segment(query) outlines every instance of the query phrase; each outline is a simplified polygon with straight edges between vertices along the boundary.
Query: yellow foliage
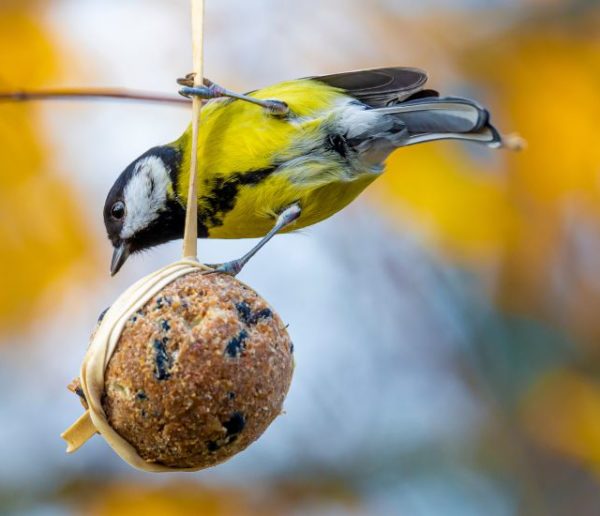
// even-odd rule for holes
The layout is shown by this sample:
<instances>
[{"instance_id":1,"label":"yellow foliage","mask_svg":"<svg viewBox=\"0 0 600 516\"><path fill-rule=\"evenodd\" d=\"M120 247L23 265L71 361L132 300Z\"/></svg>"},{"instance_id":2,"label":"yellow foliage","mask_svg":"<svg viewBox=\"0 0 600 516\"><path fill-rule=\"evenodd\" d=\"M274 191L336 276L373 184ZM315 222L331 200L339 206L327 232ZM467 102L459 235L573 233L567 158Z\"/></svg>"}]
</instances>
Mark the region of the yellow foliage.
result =
<instances>
[{"instance_id":1,"label":"yellow foliage","mask_svg":"<svg viewBox=\"0 0 600 516\"><path fill-rule=\"evenodd\" d=\"M600 475L600 384L576 373L562 370L551 373L542 378L531 390L522 403L521 412L525 427L533 440L560 453L580 461Z\"/></svg>"},{"instance_id":2,"label":"yellow foliage","mask_svg":"<svg viewBox=\"0 0 600 516\"><path fill-rule=\"evenodd\" d=\"M4 9L0 8L0 88L17 88L47 85L48 79L56 74L56 58L52 43L42 25L35 20L35 11L30 11L24 8L24 3L15 3L12 8Z\"/></svg>"},{"instance_id":3,"label":"yellow foliage","mask_svg":"<svg viewBox=\"0 0 600 516\"><path fill-rule=\"evenodd\" d=\"M597 315L600 304L600 290L590 274L589 262L594 259L594 236L600 229L600 50L599 40L573 23L561 30L548 24L525 21L511 30L497 33L488 39L476 38L468 46L452 47L457 68L477 93L473 95L489 107L493 121L500 130L520 133L529 142L526 150L516 153L501 150L486 158L475 160L455 142L429 144L398 150L389 160L387 173L371 187L372 196L380 207L403 222L415 220L417 226L425 226L434 241L454 259L495 264L500 275L495 280L502 309L562 322L583 342L595 345L600 337L600 326ZM467 29L474 20L464 19L461 25Z\"/></svg>"},{"instance_id":4,"label":"yellow foliage","mask_svg":"<svg viewBox=\"0 0 600 516\"><path fill-rule=\"evenodd\" d=\"M510 200L522 216L517 238L503 257L502 279L499 283L501 300L513 310L541 313L555 321L557 314L553 312L560 306L560 316L574 334L589 343L597 343L600 335L597 312L600 301L600 292L592 287L578 256L580 252L573 248L578 228L584 223L589 230L600 227L600 98L600 45L583 30L578 36L542 26L531 25L477 47L464 57L466 67L474 81L486 84L495 101L491 111L499 114L502 126L519 131L530 144L525 152L508 156L506 172ZM548 302L558 293L552 290L552 278L561 279L562 295L561 304ZM578 30L575 24L570 30Z\"/></svg>"},{"instance_id":5,"label":"yellow foliage","mask_svg":"<svg viewBox=\"0 0 600 516\"><path fill-rule=\"evenodd\" d=\"M272 508L263 505L260 510L250 502L247 494L234 488L207 488L200 485L182 482L169 484L163 487L144 486L137 484L125 482L121 484L103 487L101 496L91 500L91 504L87 505L82 512L87 515L100 516L184 516L196 514L201 514L205 516L227 516L232 515L241 516L274 514Z\"/></svg>"},{"instance_id":6,"label":"yellow foliage","mask_svg":"<svg viewBox=\"0 0 600 516\"><path fill-rule=\"evenodd\" d=\"M400 204L415 212L416 218L428 222L437 237L451 248L469 254L484 250L505 253L517 233L527 237L549 221L541 216L532 227L529 223L538 211L547 212L548 205L559 210L563 200L573 193L597 200L600 193L600 123L600 45L591 40L561 37L533 28L491 40L488 46L479 42L461 58L472 83L484 86L494 101L490 107L495 123L507 132L518 131L528 142L528 148L519 154L500 150L502 166L496 171L496 162L481 160L476 162L455 143L431 144L398 150L388 161L388 171L372 190L384 203L384 210Z\"/></svg>"},{"instance_id":7,"label":"yellow foliage","mask_svg":"<svg viewBox=\"0 0 600 516\"><path fill-rule=\"evenodd\" d=\"M464 257L479 257L497 253L511 237L518 223L518 215L508 201L501 177L487 173L475 165L471 158L454 143L433 143L399 150L388 159L384 176L372 187L371 194L384 210L393 212L398 207L411 209L419 224L429 228L444 246Z\"/></svg>"},{"instance_id":8,"label":"yellow foliage","mask_svg":"<svg viewBox=\"0 0 600 516\"><path fill-rule=\"evenodd\" d=\"M18 327L31 317L36 302L49 286L64 275L69 266L82 257L87 247L73 192L69 186L46 170L46 154L36 122L35 107L27 105L0 104L0 154L3 158L0 167L0 275L1 279L0 298L0 331ZM51 41L40 25L28 13L15 10L0 11L0 88L34 87L44 84L56 73L57 65Z\"/></svg>"},{"instance_id":9,"label":"yellow foliage","mask_svg":"<svg viewBox=\"0 0 600 516\"><path fill-rule=\"evenodd\" d=\"M137 482L123 477L118 483L85 484L78 486L75 496L82 514L94 516L182 516L192 515L215 516L264 516L288 514L305 514L315 507L323 506L337 508L340 513L364 514L365 510L355 492L346 485L324 478L319 478L313 481L267 482L261 485L254 483L246 487L229 484L207 485L185 480L174 481L161 485Z\"/></svg>"},{"instance_id":10,"label":"yellow foliage","mask_svg":"<svg viewBox=\"0 0 600 516\"><path fill-rule=\"evenodd\" d=\"M502 52L490 50L493 54L484 70L486 77L500 93L500 99L496 108L529 142L527 152L512 157L510 169L513 182L524 193L541 202L556 202L570 192L583 192L597 199L600 191L600 145L600 126L598 122L600 115L600 47L595 41L533 32L517 39L509 46L501 46Z\"/></svg>"}]
</instances>

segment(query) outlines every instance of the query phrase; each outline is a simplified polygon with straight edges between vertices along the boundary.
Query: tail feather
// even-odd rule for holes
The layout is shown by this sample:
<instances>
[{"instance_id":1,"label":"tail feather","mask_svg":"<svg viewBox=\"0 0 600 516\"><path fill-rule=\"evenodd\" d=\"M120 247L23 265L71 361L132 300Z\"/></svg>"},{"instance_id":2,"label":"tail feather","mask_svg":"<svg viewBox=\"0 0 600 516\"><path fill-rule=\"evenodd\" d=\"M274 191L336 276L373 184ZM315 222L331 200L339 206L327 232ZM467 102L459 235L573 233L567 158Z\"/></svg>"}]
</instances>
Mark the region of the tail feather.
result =
<instances>
[{"instance_id":1,"label":"tail feather","mask_svg":"<svg viewBox=\"0 0 600 516\"><path fill-rule=\"evenodd\" d=\"M455 139L468 140L486 144L492 147L500 147L502 142L499 132L490 124L488 111L473 101L467 99L446 97L447 98L434 98L428 97L409 101L378 109L379 113L392 115L404 125L407 130L402 134L398 134L397 146L410 145L427 141L446 139Z\"/></svg>"},{"instance_id":2,"label":"tail feather","mask_svg":"<svg viewBox=\"0 0 600 516\"><path fill-rule=\"evenodd\" d=\"M377 124L369 127L368 132L359 132L347 141L359 152L364 163L375 165L383 163L387 156L397 148L431 141L451 139L469 141L485 145L491 148L517 148L522 145L504 141L500 134L491 123L488 111L477 103L468 99L448 97L443 98L435 97L435 92L425 91L425 96L417 96L404 101L373 109L379 115Z\"/></svg>"},{"instance_id":3,"label":"tail feather","mask_svg":"<svg viewBox=\"0 0 600 516\"><path fill-rule=\"evenodd\" d=\"M405 140L402 146L407 146L432 141L448 139L469 141L486 144L489 148L499 148L503 146L502 138L494 127L490 125L476 132L466 133L431 133L416 135L411 137L407 140Z\"/></svg>"}]
</instances>

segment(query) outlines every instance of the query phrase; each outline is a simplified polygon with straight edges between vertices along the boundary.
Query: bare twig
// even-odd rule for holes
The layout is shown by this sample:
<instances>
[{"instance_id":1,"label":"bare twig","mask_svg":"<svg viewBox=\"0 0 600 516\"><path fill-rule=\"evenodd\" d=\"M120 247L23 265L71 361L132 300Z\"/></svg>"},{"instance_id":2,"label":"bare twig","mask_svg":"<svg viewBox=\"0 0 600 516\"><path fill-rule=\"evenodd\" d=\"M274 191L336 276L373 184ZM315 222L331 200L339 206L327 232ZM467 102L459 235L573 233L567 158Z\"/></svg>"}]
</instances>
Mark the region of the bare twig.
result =
<instances>
[{"instance_id":1,"label":"bare twig","mask_svg":"<svg viewBox=\"0 0 600 516\"><path fill-rule=\"evenodd\" d=\"M122 89L83 89L75 88L73 89L63 89L43 90L33 91L23 90L4 92L0 92L0 103L5 102L20 102L46 100L105 100L110 99L114 100L137 101L169 104L184 105L188 106L192 103L188 100L179 96Z\"/></svg>"}]
</instances>

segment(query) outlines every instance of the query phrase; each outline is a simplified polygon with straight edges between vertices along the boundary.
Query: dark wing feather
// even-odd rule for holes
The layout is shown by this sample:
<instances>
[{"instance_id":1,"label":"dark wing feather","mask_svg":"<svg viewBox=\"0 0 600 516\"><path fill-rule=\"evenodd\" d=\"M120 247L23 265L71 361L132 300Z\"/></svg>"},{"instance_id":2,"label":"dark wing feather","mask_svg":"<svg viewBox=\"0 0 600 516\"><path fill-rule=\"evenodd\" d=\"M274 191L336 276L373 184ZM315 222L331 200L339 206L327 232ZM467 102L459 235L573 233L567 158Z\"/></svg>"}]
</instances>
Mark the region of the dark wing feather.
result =
<instances>
[{"instance_id":1,"label":"dark wing feather","mask_svg":"<svg viewBox=\"0 0 600 516\"><path fill-rule=\"evenodd\" d=\"M415 68L401 67L384 68L355 71L321 76L309 77L309 79L316 80L346 91L350 95L363 102L373 107L382 107L394 103L400 102L420 91L427 80L427 74L423 71Z\"/></svg>"}]
</instances>

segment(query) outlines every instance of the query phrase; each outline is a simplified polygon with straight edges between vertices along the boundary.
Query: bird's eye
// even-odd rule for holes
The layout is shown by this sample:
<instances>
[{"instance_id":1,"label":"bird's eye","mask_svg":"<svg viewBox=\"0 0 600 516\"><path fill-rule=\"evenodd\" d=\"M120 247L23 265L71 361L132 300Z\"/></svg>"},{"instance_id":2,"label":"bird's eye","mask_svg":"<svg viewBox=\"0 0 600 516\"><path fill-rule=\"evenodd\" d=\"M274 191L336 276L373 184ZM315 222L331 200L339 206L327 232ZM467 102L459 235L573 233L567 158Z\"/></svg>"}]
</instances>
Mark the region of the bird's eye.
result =
<instances>
[{"instance_id":1,"label":"bird's eye","mask_svg":"<svg viewBox=\"0 0 600 516\"><path fill-rule=\"evenodd\" d=\"M119 201L115 203L114 203L111 208L111 215L114 219L119 220L123 218L125 214L125 206L123 202Z\"/></svg>"}]
</instances>

